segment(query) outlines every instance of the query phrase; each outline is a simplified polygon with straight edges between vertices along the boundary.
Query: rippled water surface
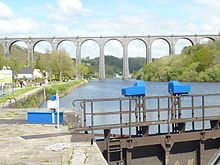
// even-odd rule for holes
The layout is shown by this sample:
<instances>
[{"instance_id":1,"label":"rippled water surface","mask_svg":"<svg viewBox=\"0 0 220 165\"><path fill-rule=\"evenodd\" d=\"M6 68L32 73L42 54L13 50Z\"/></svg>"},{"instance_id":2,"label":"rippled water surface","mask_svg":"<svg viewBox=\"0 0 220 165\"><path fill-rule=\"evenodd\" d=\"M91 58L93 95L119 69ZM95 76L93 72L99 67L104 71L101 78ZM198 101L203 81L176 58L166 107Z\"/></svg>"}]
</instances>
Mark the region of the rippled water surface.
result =
<instances>
[{"instance_id":1,"label":"rippled water surface","mask_svg":"<svg viewBox=\"0 0 220 165\"><path fill-rule=\"evenodd\" d=\"M66 96L60 99L60 107L65 108L73 108L72 101L78 99L85 99L104 98L108 98L123 97L121 94L121 88L125 87L132 86L136 80L132 79L128 81L124 81L120 79L109 79L105 81L94 80L89 82L85 84L80 88L76 89ZM220 83L195 82L181 82L181 84L186 84L190 85L192 90L191 94L201 94L220 93ZM169 95L167 87L169 83L165 82L145 82L146 88L146 95L148 96ZM94 112L116 111L119 105L114 102L103 103L105 104L101 103L94 104ZM119 117L115 115L112 115L107 117L105 116L95 118L95 124L104 124L119 123ZM150 113L146 116L148 120L157 120L157 113ZM220 96L215 98L211 98L205 102L216 102L216 105L220 100ZM153 126L150 128L150 132L153 133L157 131L157 126ZM183 117L190 117L191 112L187 111L183 113ZM220 113L217 109L211 112L213 116L214 115L220 115ZM162 118L166 119L167 115L164 111L161 115L161 119ZM155 102L149 102L147 106L154 106ZM125 122L129 118L125 114L123 117ZM201 127L201 123L197 122L199 123L195 126L199 128ZM191 129L191 124L187 124L187 129ZM162 130L167 131L166 126L162 126ZM201 104L201 100L196 100L198 105ZM186 107L188 101L183 99L185 105ZM127 103L123 103L123 107L127 108ZM46 107L46 102L44 102L41 107ZM200 111L198 111L196 115L201 116ZM77 105L76 108L80 109L79 105ZM91 121L88 119L88 124ZM207 128L209 123L206 123ZM210 114L208 111L206 114ZM134 117L131 119L134 120ZM92 109L87 109L90 110Z\"/></svg>"}]
</instances>

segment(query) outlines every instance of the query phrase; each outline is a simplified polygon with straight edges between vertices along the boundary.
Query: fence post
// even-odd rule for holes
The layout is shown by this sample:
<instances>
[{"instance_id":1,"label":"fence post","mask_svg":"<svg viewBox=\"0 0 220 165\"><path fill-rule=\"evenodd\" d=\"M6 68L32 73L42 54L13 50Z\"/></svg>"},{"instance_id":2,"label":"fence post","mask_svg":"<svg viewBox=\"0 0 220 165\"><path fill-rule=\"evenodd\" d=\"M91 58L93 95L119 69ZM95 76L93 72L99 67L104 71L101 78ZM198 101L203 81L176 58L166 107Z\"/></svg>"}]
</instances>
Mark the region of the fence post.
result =
<instances>
[{"instance_id":1,"label":"fence post","mask_svg":"<svg viewBox=\"0 0 220 165\"><path fill-rule=\"evenodd\" d=\"M94 133L93 126L94 128L94 122L93 109L93 101L91 101L91 123L92 129L92 133Z\"/></svg>"},{"instance_id":2,"label":"fence post","mask_svg":"<svg viewBox=\"0 0 220 165\"><path fill-rule=\"evenodd\" d=\"M204 96L202 96L202 118L203 126L202 124L203 130L204 132L205 129L205 111L204 104L205 106Z\"/></svg>"},{"instance_id":3,"label":"fence post","mask_svg":"<svg viewBox=\"0 0 220 165\"><path fill-rule=\"evenodd\" d=\"M192 118L194 118L194 98L195 97L191 96L192 106ZM192 127L193 131L195 128L195 124L196 123L192 122Z\"/></svg>"},{"instance_id":4,"label":"fence post","mask_svg":"<svg viewBox=\"0 0 220 165\"><path fill-rule=\"evenodd\" d=\"M132 104L131 99L129 99L129 138L131 138L131 112L132 106L131 108Z\"/></svg>"},{"instance_id":5,"label":"fence post","mask_svg":"<svg viewBox=\"0 0 220 165\"><path fill-rule=\"evenodd\" d=\"M168 134L170 134L170 97L168 97Z\"/></svg>"},{"instance_id":6,"label":"fence post","mask_svg":"<svg viewBox=\"0 0 220 165\"><path fill-rule=\"evenodd\" d=\"M157 100L158 108L158 121L160 121L160 98L158 96ZM160 133L160 124L158 124L158 133Z\"/></svg>"},{"instance_id":7,"label":"fence post","mask_svg":"<svg viewBox=\"0 0 220 165\"><path fill-rule=\"evenodd\" d=\"M122 117L122 100L119 100L120 114L120 123L121 125L123 120ZM121 137L123 134L123 128L120 128Z\"/></svg>"}]
</instances>

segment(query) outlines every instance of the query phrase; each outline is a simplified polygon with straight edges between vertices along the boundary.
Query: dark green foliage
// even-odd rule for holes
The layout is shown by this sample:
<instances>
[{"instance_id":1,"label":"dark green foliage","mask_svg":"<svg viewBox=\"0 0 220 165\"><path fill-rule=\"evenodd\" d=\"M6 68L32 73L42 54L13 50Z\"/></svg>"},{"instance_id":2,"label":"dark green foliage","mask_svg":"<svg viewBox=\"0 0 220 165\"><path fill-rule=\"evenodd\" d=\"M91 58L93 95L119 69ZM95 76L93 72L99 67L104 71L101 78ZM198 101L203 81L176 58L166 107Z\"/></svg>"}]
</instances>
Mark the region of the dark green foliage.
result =
<instances>
[{"instance_id":1,"label":"dark green foliage","mask_svg":"<svg viewBox=\"0 0 220 165\"><path fill-rule=\"evenodd\" d=\"M118 58L113 56L105 56L106 73L106 76L112 78L110 77L115 77L115 74L119 74L120 76L122 74L122 70L123 62L122 58Z\"/></svg>"},{"instance_id":2,"label":"dark green foliage","mask_svg":"<svg viewBox=\"0 0 220 165\"><path fill-rule=\"evenodd\" d=\"M214 42L210 42L206 44L198 44L194 46L189 46L184 48L181 55L172 55L161 58L153 61L153 63L145 65L142 69L138 71L135 75L136 78L141 79L148 81L167 81L171 80L190 81L220 81L220 41L218 40Z\"/></svg>"},{"instance_id":3,"label":"dark green foliage","mask_svg":"<svg viewBox=\"0 0 220 165\"><path fill-rule=\"evenodd\" d=\"M122 58L118 58L110 55L106 56L105 57L105 67L106 77L109 78L113 78L117 75L115 74L122 75L123 67L123 60ZM129 70L132 74L136 72L142 67L144 66L146 59L142 57L136 57L134 58L129 58ZM81 60L83 61L82 62L88 65L91 71L90 74L94 75L93 76L93 77L98 78L99 66L99 58L92 59L86 58Z\"/></svg>"},{"instance_id":4,"label":"dark green foliage","mask_svg":"<svg viewBox=\"0 0 220 165\"><path fill-rule=\"evenodd\" d=\"M146 59L142 57L137 57L133 58L129 58L129 70L131 74L132 72L132 74L138 71L139 69L145 65L146 61Z\"/></svg>"}]
</instances>

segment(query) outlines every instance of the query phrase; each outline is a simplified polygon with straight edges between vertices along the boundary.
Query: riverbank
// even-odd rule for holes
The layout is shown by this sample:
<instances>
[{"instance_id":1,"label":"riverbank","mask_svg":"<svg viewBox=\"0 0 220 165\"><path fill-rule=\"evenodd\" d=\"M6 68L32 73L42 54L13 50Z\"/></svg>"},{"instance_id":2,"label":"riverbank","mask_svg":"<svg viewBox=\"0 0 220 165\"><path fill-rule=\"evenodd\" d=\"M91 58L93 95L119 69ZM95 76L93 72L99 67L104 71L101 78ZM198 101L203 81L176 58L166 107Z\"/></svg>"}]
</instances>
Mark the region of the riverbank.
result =
<instances>
[{"instance_id":1,"label":"riverbank","mask_svg":"<svg viewBox=\"0 0 220 165\"><path fill-rule=\"evenodd\" d=\"M28 87L24 88L17 89L14 91L14 95L10 94L4 97L1 97L0 99L0 103L4 103L8 98L17 97L25 93L35 89L40 87Z\"/></svg>"},{"instance_id":2,"label":"riverbank","mask_svg":"<svg viewBox=\"0 0 220 165\"><path fill-rule=\"evenodd\" d=\"M33 107L31 108L39 107L42 102L46 99L49 99L50 96L55 95L58 91L59 97L62 97L68 94L73 90L80 87L82 85L88 81L84 80L74 80L72 81L59 83L55 83L47 86L35 87L29 87L21 89L16 90L14 96L10 95L6 96L5 97L0 99L0 108L24 108Z\"/></svg>"},{"instance_id":3,"label":"riverbank","mask_svg":"<svg viewBox=\"0 0 220 165\"><path fill-rule=\"evenodd\" d=\"M56 95L56 91L57 93L58 91L59 97L63 97L68 94L73 90L80 87L81 86L88 81L84 80L74 80L72 81L59 83L53 84L50 85L45 87L46 99L49 99L50 96L55 95Z\"/></svg>"}]
</instances>

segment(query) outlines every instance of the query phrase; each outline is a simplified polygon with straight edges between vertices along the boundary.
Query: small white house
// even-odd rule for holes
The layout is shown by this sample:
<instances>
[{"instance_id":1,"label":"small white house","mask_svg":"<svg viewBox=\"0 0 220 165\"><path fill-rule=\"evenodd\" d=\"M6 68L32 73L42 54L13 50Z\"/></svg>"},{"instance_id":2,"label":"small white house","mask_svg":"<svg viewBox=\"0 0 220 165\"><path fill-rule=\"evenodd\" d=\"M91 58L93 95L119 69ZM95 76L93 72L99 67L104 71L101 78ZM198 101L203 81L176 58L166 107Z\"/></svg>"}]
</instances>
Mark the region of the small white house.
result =
<instances>
[{"instance_id":1,"label":"small white house","mask_svg":"<svg viewBox=\"0 0 220 165\"><path fill-rule=\"evenodd\" d=\"M122 76L118 74L115 74L115 78L122 78Z\"/></svg>"},{"instance_id":2,"label":"small white house","mask_svg":"<svg viewBox=\"0 0 220 165\"><path fill-rule=\"evenodd\" d=\"M34 69L33 73L33 77L36 78L43 78L43 74L41 73L39 69Z\"/></svg>"},{"instance_id":3,"label":"small white house","mask_svg":"<svg viewBox=\"0 0 220 165\"><path fill-rule=\"evenodd\" d=\"M33 79L33 73L29 68L25 67L23 68L22 69L18 74L17 77L19 79L27 78L25 79Z\"/></svg>"}]
</instances>

